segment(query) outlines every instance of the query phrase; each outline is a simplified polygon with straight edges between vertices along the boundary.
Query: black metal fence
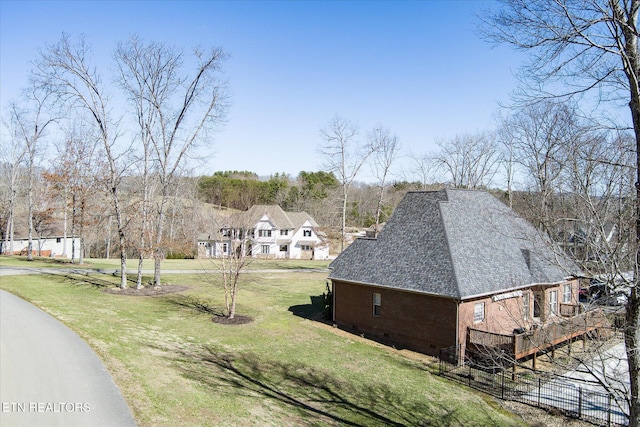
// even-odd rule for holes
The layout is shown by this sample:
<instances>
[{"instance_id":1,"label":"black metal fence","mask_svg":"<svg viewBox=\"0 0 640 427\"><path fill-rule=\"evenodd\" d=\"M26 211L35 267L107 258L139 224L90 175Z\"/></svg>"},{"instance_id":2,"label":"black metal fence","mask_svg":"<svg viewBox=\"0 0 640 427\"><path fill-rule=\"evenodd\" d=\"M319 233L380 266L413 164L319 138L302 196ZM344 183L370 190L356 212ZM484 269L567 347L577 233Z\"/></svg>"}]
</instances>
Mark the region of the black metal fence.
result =
<instances>
[{"instance_id":1,"label":"black metal fence","mask_svg":"<svg viewBox=\"0 0 640 427\"><path fill-rule=\"evenodd\" d=\"M457 354L456 348L442 351L439 366L439 374L503 400L509 400L547 409L554 408L567 415L600 425L612 426L625 426L629 424L629 411L628 402L625 395L605 392L599 383L552 374L535 372L515 373L501 366L484 366L474 365L467 360L463 365L454 362L457 358L451 355Z\"/></svg>"}]
</instances>

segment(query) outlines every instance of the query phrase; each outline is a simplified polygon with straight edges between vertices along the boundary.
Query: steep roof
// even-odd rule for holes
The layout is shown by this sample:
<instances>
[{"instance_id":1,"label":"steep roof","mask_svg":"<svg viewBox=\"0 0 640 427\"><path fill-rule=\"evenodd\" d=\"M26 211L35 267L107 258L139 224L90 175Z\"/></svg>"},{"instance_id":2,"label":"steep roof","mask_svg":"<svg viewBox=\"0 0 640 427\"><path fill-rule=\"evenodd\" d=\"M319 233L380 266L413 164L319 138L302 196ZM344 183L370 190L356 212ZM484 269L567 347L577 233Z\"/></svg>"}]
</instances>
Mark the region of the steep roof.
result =
<instances>
[{"instance_id":1,"label":"steep roof","mask_svg":"<svg viewBox=\"0 0 640 427\"><path fill-rule=\"evenodd\" d=\"M266 214L275 227L279 229L291 229L295 228L294 225L285 211L278 205L253 205L249 210L243 213L247 224L255 224Z\"/></svg>"},{"instance_id":2,"label":"steep roof","mask_svg":"<svg viewBox=\"0 0 640 427\"><path fill-rule=\"evenodd\" d=\"M234 224L242 224L250 227L254 226L266 215L272 224L278 229L291 229L296 230L303 226L308 220L310 227L318 227L317 222L307 213L303 211L299 212L286 212L278 205L254 205L246 211L236 213L230 222Z\"/></svg>"},{"instance_id":3,"label":"steep roof","mask_svg":"<svg viewBox=\"0 0 640 427\"><path fill-rule=\"evenodd\" d=\"M578 272L574 264L562 254L554 251L549 242L535 228L490 194L482 191L447 189L437 191L409 192L398 206L377 239L358 239L330 264L330 278L334 279L394 288L461 299L491 294L528 285L556 283Z\"/></svg>"},{"instance_id":4,"label":"steep roof","mask_svg":"<svg viewBox=\"0 0 640 427\"><path fill-rule=\"evenodd\" d=\"M286 213L293 224L295 229L297 229L301 227L308 221L312 227L318 227L318 225L314 219L309 214L304 211L299 212L288 212Z\"/></svg>"}]
</instances>

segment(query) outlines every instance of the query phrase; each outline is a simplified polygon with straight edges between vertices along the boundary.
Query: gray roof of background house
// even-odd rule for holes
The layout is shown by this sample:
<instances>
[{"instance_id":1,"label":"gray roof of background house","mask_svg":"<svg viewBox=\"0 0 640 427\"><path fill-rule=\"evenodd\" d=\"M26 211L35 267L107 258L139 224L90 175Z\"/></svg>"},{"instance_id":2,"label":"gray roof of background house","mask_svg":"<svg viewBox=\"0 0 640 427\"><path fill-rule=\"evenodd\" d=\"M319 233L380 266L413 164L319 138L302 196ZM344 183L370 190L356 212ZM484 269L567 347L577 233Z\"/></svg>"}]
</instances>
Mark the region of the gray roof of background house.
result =
<instances>
[{"instance_id":1,"label":"gray roof of background house","mask_svg":"<svg viewBox=\"0 0 640 427\"><path fill-rule=\"evenodd\" d=\"M278 205L254 205L246 211L234 213L230 218L225 219L222 227L240 227L251 228L255 226L263 216L267 216L276 229L288 229L296 230L303 226L307 220L313 228L319 227L317 223L308 213L303 211L299 212L286 212ZM223 237L219 230L214 230L208 233L201 233L197 236L199 241L215 240L219 240Z\"/></svg>"},{"instance_id":2,"label":"gray roof of background house","mask_svg":"<svg viewBox=\"0 0 640 427\"><path fill-rule=\"evenodd\" d=\"M436 191L409 192L398 206L377 239L358 239L330 264L332 279L375 285L463 299L492 294L533 284L555 283L579 272L574 263L561 253L552 249L550 242L530 224L489 193L482 191L448 189Z\"/></svg>"},{"instance_id":3,"label":"gray roof of background house","mask_svg":"<svg viewBox=\"0 0 640 427\"><path fill-rule=\"evenodd\" d=\"M268 216L270 220L277 229L295 229L294 225L284 210L278 205L254 205L245 212L240 214L244 216L246 225L247 224L255 225L264 215Z\"/></svg>"},{"instance_id":4,"label":"gray roof of background house","mask_svg":"<svg viewBox=\"0 0 640 427\"><path fill-rule=\"evenodd\" d=\"M310 215L304 211L299 212L288 212L286 213L293 224L295 229L302 227L307 220L312 227L318 227L318 225L314 219Z\"/></svg>"}]
</instances>

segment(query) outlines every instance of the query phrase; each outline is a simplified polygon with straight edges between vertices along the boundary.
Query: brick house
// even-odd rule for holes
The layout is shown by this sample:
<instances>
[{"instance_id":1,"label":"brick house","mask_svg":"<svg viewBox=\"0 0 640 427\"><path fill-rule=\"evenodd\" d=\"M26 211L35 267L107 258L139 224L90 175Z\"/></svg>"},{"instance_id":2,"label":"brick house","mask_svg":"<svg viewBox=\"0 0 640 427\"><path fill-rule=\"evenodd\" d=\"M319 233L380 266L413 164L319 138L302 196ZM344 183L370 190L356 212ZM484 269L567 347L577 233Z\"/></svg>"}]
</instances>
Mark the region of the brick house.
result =
<instances>
[{"instance_id":1,"label":"brick house","mask_svg":"<svg viewBox=\"0 0 640 427\"><path fill-rule=\"evenodd\" d=\"M248 211L236 213L226 220L227 222L211 233L200 235L198 239L198 258L217 258L230 255L238 240L248 238L247 249L251 257L271 259L297 259L324 260L329 258L329 248L328 241L313 218L307 212L287 212L277 205L254 205Z\"/></svg>"},{"instance_id":2,"label":"brick house","mask_svg":"<svg viewBox=\"0 0 640 427\"><path fill-rule=\"evenodd\" d=\"M344 328L423 353L439 356L444 349L455 349L458 359L469 350L488 347L507 352L517 360L601 326L602 316L594 312L582 312L578 300L578 268L562 252L553 250L548 239L491 194L481 191L446 189L438 191L409 192L398 206L377 238L359 238L330 264L333 299L333 322Z\"/></svg>"}]
</instances>

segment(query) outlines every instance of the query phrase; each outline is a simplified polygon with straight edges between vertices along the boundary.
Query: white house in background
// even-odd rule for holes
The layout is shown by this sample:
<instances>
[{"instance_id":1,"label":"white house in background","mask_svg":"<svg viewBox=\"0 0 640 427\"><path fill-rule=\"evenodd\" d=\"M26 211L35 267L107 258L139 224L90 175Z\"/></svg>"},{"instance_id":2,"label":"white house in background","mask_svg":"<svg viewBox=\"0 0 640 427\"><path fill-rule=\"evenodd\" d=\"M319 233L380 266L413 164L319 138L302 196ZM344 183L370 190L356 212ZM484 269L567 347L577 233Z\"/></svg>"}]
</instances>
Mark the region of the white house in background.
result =
<instances>
[{"instance_id":1,"label":"white house in background","mask_svg":"<svg viewBox=\"0 0 640 427\"><path fill-rule=\"evenodd\" d=\"M247 238L247 251L254 257L273 259L299 259L322 260L329 259L329 245L325 235L318 230L318 225L312 217L305 212L285 212L279 205L254 205L248 211L239 213L230 217L227 224L210 234L201 234L198 239L198 258L217 258L230 255L241 239Z\"/></svg>"},{"instance_id":2,"label":"white house in background","mask_svg":"<svg viewBox=\"0 0 640 427\"><path fill-rule=\"evenodd\" d=\"M58 258L63 257L71 260L74 242L75 244L75 259L79 261L81 246L81 238L77 237L73 238L60 236L50 236L40 238L36 237L32 239L32 256L54 257ZM28 238L19 238L12 241L0 240L0 253L10 255L21 255L26 256L28 253Z\"/></svg>"}]
</instances>

